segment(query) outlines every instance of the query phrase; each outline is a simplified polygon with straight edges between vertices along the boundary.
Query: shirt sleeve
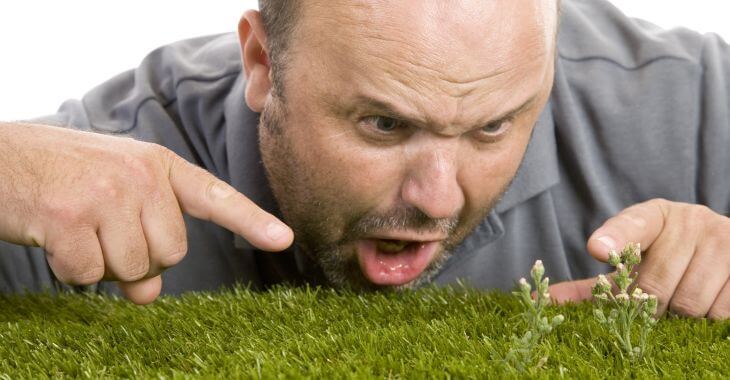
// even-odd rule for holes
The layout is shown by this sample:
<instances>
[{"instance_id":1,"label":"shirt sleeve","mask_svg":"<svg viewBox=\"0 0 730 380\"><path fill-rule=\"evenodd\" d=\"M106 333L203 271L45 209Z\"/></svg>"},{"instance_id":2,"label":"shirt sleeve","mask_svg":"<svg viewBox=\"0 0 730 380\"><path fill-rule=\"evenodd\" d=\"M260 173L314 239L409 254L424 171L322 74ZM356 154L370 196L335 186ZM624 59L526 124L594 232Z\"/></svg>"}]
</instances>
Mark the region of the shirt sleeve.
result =
<instances>
[{"instance_id":1,"label":"shirt sleeve","mask_svg":"<svg viewBox=\"0 0 730 380\"><path fill-rule=\"evenodd\" d=\"M713 34L704 35L701 58L702 70L700 109L700 129L698 145L698 160L701 164L698 168L697 198L701 203L726 216L730 216L730 46L718 36Z\"/></svg>"},{"instance_id":2,"label":"shirt sleeve","mask_svg":"<svg viewBox=\"0 0 730 380\"><path fill-rule=\"evenodd\" d=\"M34 120L40 123L67 127L79 130L129 137L166 146L184 158L220 176L225 176L225 124L224 105L235 83L240 80L241 68L235 35L222 35L187 40L162 47L150 53L137 68L120 74L88 92L82 99L65 101L56 114Z\"/></svg>"}]
</instances>

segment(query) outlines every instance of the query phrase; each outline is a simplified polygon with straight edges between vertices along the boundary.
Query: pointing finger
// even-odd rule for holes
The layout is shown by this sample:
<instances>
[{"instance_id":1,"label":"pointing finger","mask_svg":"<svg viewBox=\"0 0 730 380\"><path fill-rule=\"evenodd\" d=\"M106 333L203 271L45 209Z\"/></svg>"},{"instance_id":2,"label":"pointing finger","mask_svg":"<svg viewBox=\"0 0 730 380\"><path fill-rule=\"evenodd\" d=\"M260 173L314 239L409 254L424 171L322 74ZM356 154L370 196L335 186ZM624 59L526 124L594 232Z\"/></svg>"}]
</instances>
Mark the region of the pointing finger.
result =
<instances>
[{"instance_id":1,"label":"pointing finger","mask_svg":"<svg viewBox=\"0 0 730 380\"><path fill-rule=\"evenodd\" d=\"M271 251L278 251L286 249L293 242L293 233L291 229L272 215L263 210L231 186L204 170L173 154L169 172L171 185L183 211L194 217L209 220L242 236L253 245L261 249Z\"/></svg>"},{"instance_id":2,"label":"pointing finger","mask_svg":"<svg viewBox=\"0 0 730 380\"><path fill-rule=\"evenodd\" d=\"M648 249L661 233L664 226L666 212L663 204L664 200L655 199L626 208L615 216L609 219L588 238L587 248L590 254L601 261L607 261L609 250L619 250L629 242L639 242L643 250Z\"/></svg>"}]
</instances>

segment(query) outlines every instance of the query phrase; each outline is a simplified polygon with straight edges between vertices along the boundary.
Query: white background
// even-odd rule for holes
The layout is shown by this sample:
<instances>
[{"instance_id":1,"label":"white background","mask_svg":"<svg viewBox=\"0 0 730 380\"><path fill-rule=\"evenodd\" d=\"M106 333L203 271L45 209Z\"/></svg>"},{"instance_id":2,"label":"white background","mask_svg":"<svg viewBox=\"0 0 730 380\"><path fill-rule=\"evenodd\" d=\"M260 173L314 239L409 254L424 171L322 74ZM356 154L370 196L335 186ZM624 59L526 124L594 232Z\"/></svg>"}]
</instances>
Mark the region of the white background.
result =
<instances>
[{"instance_id":1,"label":"white background","mask_svg":"<svg viewBox=\"0 0 730 380\"><path fill-rule=\"evenodd\" d=\"M0 120L14 120L39 116L54 112L64 99L81 97L89 89L116 74L136 66L150 50L173 41L201 35L235 31L240 15L247 9L256 7L257 0L194 1L190 0L127 0L123 1L75 0L11 0L0 2ZM629 15L646 19L664 27L683 25L703 32L714 31L730 41L730 29L726 1L710 0L611 0Z\"/></svg>"}]
</instances>

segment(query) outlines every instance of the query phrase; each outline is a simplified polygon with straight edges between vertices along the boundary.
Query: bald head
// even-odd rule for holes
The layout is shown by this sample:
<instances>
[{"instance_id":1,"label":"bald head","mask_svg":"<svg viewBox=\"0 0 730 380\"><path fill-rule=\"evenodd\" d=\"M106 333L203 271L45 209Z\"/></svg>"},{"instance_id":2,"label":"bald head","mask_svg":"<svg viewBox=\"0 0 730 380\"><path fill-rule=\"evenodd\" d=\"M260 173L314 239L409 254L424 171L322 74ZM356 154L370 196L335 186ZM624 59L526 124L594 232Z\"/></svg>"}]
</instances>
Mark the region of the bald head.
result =
<instances>
[{"instance_id":1,"label":"bald head","mask_svg":"<svg viewBox=\"0 0 730 380\"><path fill-rule=\"evenodd\" d=\"M423 46L411 46L427 53L437 50L443 50L444 55L452 54L443 64L471 64L474 57L459 54L463 52L477 52L480 48L491 47L492 59L507 63L510 53L508 46L516 46L525 51L553 51L557 27L557 12L560 0L509 0L433 1L411 0L402 1L368 0L312 0L306 1L284 0L259 0L259 7L267 36L268 50L273 66L274 87L283 85L279 72L284 70L289 59L287 52L292 44L296 47L297 40L307 40L317 36L320 44L328 44L327 37L351 37L358 34L386 40L390 38L395 42L398 32L410 34L411 39L421 42ZM350 48L358 48L356 42L352 41ZM430 59L440 59L434 54Z\"/></svg>"}]
</instances>

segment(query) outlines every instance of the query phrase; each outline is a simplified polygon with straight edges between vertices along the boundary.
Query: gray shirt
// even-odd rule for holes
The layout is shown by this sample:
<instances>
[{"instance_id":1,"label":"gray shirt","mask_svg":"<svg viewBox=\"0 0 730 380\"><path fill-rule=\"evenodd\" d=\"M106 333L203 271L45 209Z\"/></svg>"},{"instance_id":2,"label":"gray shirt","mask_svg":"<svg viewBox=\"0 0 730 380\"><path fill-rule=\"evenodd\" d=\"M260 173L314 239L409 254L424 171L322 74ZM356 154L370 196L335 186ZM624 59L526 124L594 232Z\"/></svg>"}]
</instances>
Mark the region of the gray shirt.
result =
<instances>
[{"instance_id":1,"label":"gray shirt","mask_svg":"<svg viewBox=\"0 0 730 380\"><path fill-rule=\"evenodd\" d=\"M683 29L666 31L641 21L628 18L604 0L565 0L562 9L555 82L550 101L540 117L517 177L499 204L457 250L434 281L439 284L453 283L462 278L475 287L508 289L515 279L526 275L534 259L542 259L552 281L584 278L609 269L591 258L584 247L588 237L602 222L627 206L656 197L705 205L726 216L730 209L730 48L715 35L702 35ZM78 129L131 137L164 145L229 183L262 207L278 215L261 163L257 142L258 115L246 107L237 36L231 34L187 40L160 48L149 55L136 70L123 73L89 92L83 99L65 102L56 114L39 120ZM275 254L258 252L226 230L211 223L186 217L190 252L183 261L163 274L163 293L174 294L191 290L209 290L241 282L260 289L277 282L318 282L318 269L292 251ZM0 242L0 292L58 288L41 249L22 247ZM117 292L113 283L101 283L99 290Z\"/></svg>"}]
</instances>

